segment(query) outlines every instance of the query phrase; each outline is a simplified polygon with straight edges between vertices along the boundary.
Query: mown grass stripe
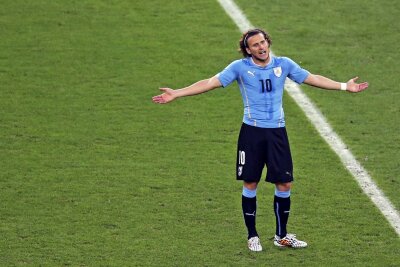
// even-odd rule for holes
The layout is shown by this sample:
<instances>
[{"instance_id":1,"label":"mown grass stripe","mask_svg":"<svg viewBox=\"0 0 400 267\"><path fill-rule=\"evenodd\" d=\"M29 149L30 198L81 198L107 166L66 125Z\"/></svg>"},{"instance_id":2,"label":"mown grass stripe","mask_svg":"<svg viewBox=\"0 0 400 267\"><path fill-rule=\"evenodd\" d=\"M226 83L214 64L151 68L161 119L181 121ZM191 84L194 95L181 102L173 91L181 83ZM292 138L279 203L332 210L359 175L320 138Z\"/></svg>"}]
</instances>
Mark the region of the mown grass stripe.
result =
<instances>
[{"instance_id":1,"label":"mown grass stripe","mask_svg":"<svg viewBox=\"0 0 400 267\"><path fill-rule=\"evenodd\" d=\"M312 123L319 133L332 149L339 157L345 167L353 176L363 191L379 209L400 237L400 216L398 212L390 201L374 182L368 173L350 151L346 145L336 133L319 110L309 98L305 95L297 84L289 80L287 80L285 87L287 91L301 109L303 110L307 117ZM222 7L235 23L241 32L243 32L254 27L246 17L242 10L231 0L217 0Z\"/></svg>"}]
</instances>

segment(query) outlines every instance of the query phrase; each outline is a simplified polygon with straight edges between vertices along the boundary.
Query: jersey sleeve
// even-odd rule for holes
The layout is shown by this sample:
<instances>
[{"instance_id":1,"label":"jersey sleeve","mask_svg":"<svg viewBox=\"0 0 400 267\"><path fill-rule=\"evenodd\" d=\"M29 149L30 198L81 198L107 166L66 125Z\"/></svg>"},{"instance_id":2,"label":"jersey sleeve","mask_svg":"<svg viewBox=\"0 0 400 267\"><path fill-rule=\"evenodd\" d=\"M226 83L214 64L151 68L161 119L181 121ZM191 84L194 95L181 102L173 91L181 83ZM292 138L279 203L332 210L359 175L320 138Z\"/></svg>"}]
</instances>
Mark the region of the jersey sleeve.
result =
<instances>
[{"instance_id":1,"label":"jersey sleeve","mask_svg":"<svg viewBox=\"0 0 400 267\"><path fill-rule=\"evenodd\" d=\"M295 62L289 58L285 58L289 68L289 72L288 77L289 78L299 84L303 83L310 73L306 70L302 68Z\"/></svg>"},{"instance_id":2,"label":"jersey sleeve","mask_svg":"<svg viewBox=\"0 0 400 267\"><path fill-rule=\"evenodd\" d=\"M223 87L225 87L229 85L237 79L238 75L238 73L239 61L234 61L225 68L224 70L217 74L217 77L221 83Z\"/></svg>"}]
</instances>

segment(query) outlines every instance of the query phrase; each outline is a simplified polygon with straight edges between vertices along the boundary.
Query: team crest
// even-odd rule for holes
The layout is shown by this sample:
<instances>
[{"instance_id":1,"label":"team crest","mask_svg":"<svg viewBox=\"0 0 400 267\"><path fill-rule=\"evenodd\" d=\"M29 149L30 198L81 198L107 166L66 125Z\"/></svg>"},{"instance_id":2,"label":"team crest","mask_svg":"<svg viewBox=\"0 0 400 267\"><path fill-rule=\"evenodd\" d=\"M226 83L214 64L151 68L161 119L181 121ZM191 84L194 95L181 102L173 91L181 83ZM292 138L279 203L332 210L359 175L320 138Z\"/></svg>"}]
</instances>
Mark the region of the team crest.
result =
<instances>
[{"instance_id":1,"label":"team crest","mask_svg":"<svg viewBox=\"0 0 400 267\"><path fill-rule=\"evenodd\" d=\"M277 68L273 68L273 69L275 76L279 78L280 76L281 78L282 72L282 68L280 67L275 67Z\"/></svg>"},{"instance_id":2,"label":"team crest","mask_svg":"<svg viewBox=\"0 0 400 267\"><path fill-rule=\"evenodd\" d=\"M239 166L238 169L238 176L241 176L242 174L243 166Z\"/></svg>"}]
</instances>

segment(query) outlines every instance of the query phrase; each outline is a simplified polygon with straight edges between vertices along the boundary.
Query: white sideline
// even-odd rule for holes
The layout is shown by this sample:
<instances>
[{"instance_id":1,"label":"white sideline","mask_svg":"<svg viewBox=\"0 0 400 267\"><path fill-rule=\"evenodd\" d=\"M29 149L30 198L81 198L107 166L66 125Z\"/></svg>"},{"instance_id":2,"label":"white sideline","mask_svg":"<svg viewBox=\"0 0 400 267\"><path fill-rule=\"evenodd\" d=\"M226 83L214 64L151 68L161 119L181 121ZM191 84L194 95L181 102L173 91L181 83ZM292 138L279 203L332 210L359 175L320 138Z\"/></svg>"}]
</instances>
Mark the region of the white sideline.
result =
<instances>
[{"instance_id":1,"label":"white sideline","mask_svg":"<svg viewBox=\"0 0 400 267\"><path fill-rule=\"evenodd\" d=\"M342 140L335 132L322 114L309 98L305 95L297 84L288 79L287 80L285 86L286 89L289 94L305 113L307 117L312 123L323 138L339 157L343 164L356 180L363 191L372 201L382 213L394 229L398 236L400 236L400 215L396 209L390 201L378 187L374 182L368 173L359 162L358 162ZM235 23L241 32L244 32L253 27L239 7L231 0L217 0L222 7Z\"/></svg>"}]
</instances>

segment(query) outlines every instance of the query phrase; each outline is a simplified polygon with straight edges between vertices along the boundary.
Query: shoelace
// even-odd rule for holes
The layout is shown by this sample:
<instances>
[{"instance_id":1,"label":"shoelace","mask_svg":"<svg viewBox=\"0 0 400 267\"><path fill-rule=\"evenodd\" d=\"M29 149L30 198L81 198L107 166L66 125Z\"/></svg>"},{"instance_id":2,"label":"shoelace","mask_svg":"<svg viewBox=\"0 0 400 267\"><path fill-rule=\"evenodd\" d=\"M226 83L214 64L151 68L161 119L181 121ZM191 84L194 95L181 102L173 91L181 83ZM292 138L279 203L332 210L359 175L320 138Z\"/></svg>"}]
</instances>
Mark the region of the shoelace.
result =
<instances>
[{"instance_id":1,"label":"shoelace","mask_svg":"<svg viewBox=\"0 0 400 267\"><path fill-rule=\"evenodd\" d=\"M287 234L286 237L288 237L289 239L293 239L291 238L296 239L296 234ZM271 236L273 237L269 238L269 240L275 240L275 236Z\"/></svg>"}]
</instances>

